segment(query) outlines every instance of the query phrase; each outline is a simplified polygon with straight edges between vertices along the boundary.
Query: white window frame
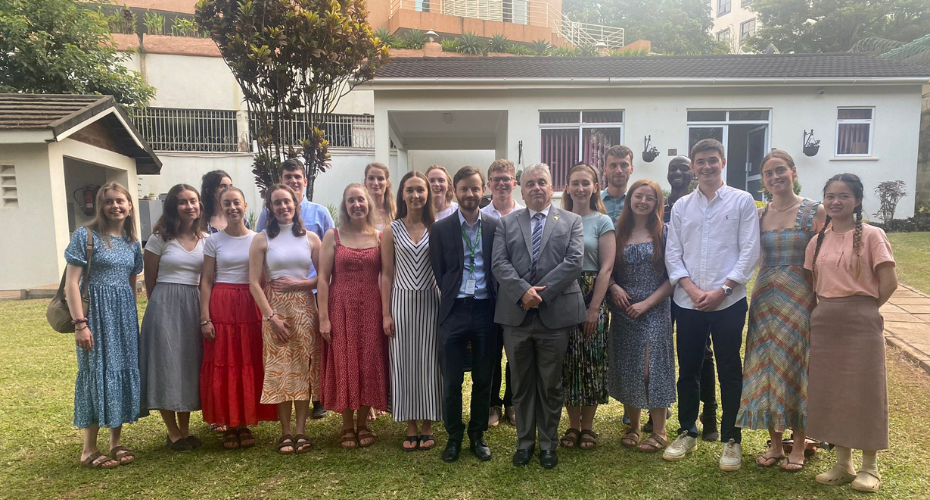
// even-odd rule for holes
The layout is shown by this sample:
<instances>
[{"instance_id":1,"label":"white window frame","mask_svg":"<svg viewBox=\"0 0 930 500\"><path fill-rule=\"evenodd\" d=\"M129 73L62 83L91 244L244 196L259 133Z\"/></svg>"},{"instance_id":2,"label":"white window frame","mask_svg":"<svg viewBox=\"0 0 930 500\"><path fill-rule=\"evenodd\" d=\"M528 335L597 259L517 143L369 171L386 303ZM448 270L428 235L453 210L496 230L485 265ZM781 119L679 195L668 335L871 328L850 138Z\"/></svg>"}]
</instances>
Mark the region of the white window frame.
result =
<instances>
[{"instance_id":1,"label":"white window frame","mask_svg":"<svg viewBox=\"0 0 930 500\"><path fill-rule=\"evenodd\" d=\"M756 27L756 19L753 18L746 21L740 23L740 42L744 41L747 38L751 37L755 35ZM743 26L750 25L751 22L751 29L744 32Z\"/></svg>"},{"instance_id":2,"label":"white window frame","mask_svg":"<svg viewBox=\"0 0 930 500\"><path fill-rule=\"evenodd\" d=\"M724 29L717 32L716 37L717 41L725 42L729 43L731 40L731 30L729 27Z\"/></svg>"},{"instance_id":3,"label":"white window frame","mask_svg":"<svg viewBox=\"0 0 930 500\"><path fill-rule=\"evenodd\" d=\"M717 6L717 17L723 16L732 12L732 0L716 0ZM720 8L722 3L726 2L727 9L721 12Z\"/></svg>"},{"instance_id":4,"label":"white window frame","mask_svg":"<svg viewBox=\"0 0 930 500\"><path fill-rule=\"evenodd\" d=\"M873 145L875 125L875 118L876 110L874 106L841 106L837 108L837 114L835 130L834 145L834 156L838 158L845 158L868 157L873 156ZM868 151L863 154L842 154L838 151L840 134L839 130L841 124L869 124ZM839 111L849 109L863 110L867 109L871 111L871 118L867 119L839 119Z\"/></svg>"},{"instance_id":5,"label":"white window frame","mask_svg":"<svg viewBox=\"0 0 930 500\"><path fill-rule=\"evenodd\" d=\"M539 160L542 161L541 155L542 151L542 130L547 129L569 129L578 128L579 140L579 145L583 144L585 129L620 129L620 141L617 145L621 145L625 143L625 123L627 116L627 109L618 108L616 109L539 109L537 122L541 120L541 114L546 113L561 113L578 112L578 122L566 123L539 123L540 134L539 146L540 144ZM619 122L587 123L582 122L583 112L623 112L623 121ZM583 147L578 148L576 161L581 161L583 158ZM602 173L602 165L592 165L598 173ZM554 196L559 197L562 195L562 191L555 191Z\"/></svg>"}]
</instances>

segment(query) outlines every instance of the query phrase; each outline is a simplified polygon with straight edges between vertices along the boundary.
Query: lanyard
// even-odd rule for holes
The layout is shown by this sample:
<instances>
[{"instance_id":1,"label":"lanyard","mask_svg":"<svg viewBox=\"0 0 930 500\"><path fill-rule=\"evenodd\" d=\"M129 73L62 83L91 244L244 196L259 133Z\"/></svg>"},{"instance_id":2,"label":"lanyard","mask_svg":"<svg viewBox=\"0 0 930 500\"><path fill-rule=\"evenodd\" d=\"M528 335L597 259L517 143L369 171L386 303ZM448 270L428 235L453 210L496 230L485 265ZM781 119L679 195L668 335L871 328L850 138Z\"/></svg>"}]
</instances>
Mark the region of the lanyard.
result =
<instances>
[{"instance_id":1,"label":"lanyard","mask_svg":"<svg viewBox=\"0 0 930 500\"><path fill-rule=\"evenodd\" d=\"M477 236L474 242L471 241L467 234L465 229L467 222L463 222L461 229L462 235L465 242L470 253L470 266L469 271L471 276L474 276L474 269L476 252L482 236L482 228L479 218L478 223Z\"/></svg>"}]
</instances>

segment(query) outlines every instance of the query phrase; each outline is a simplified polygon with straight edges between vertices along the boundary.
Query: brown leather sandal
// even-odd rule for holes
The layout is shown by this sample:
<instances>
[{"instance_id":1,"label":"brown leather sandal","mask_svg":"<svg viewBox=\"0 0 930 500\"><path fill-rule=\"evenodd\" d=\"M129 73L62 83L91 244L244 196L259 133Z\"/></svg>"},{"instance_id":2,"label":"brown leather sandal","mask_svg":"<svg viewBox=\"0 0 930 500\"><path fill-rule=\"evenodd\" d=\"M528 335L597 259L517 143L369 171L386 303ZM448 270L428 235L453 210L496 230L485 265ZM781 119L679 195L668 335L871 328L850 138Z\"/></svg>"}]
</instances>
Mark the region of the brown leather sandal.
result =
<instances>
[{"instance_id":1,"label":"brown leather sandal","mask_svg":"<svg viewBox=\"0 0 930 500\"><path fill-rule=\"evenodd\" d=\"M637 447L639 451L647 453L654 453L665 449L668 445L668 440L658 435L653 433Z\"/></svg>"},{"instance_id":2,"label":"brown leather sandal","mask_svg":"<svg viewBox=\"0 0 930 500\"><path fill-rule=\"evenodd\" d=\"M124 446L117 446L110 449L110 453L113 459L119 462L119 465L126 465L130 464L134 462L135 452L128 448Z\"/></svg>"},{"instance_id":3,"label":"brown leather sandal","mask_svg":"<svg viewBox=\"0 0 930 500\"><path fill-rule=\"evenodd\" d=\"M621 439L621 444L625 447L631 448L636 447L639 443L641 436L641 432L630 429Z\"/></svg>"},{"instance_id":4,"label":"brown leather sandal","mask_svg":"<svg viewBox=\"0 0 930 500\"><path fill-rule=\"evenodd\" d=\"M338 440L338 444L340 444L342 448L349 449L354 449L359 446L358 437L354 429L350 428L345 428L342 432Z\"/></svg>"},{"instance_id":5,"label":"brown leather sandal","mask_svg":"<svg viewBox=\"0 0 930 500\"><path fill-rule=\"evenodd\" d=\"M376 434L369 428L363 427L358 430L358 445L363 448L369 447L375 443ZM366 443L361 442L364 440L371 440Z\"/></svg>"},{"instance_id":6,"label":"brown leather sandal","mask_svg":"<svg viewBox=\"0 0 930 500\"><path fill-rule=\"evenodd\" d=\"M287 455L295 453L295 449L296 449L294 441L290 434L285 434L280 437L277 443L277 450L279 454ZM290 448L290 450L285 450L285 448Z\"/></svg>"},{"instance_id":7,"label":"brown leather sandal","mask_svg":"<svg viewBox=\"0 0 930 500\"><path fill-rule=\"evenodd\" d=\"M300 454L306 453L310 451L312 447L312 443L306 435L302 434L298 434L294 436L295 448L295 453Z\"/></svg>"},{"instance_id":8,"label":"brown leather sandal","mask_svg":"<svg viewBox=\"0 0 930 500\"><path fill-rule=\"evenodd\" d=\"M580 449L587 450L592 450L597 446L599 437L596 433L591 430L581 430L578 446Z\"/></svg>"},{"instance_id":9,"label":"brown leather sandal","mask_svg":"<svg viewBox=\"0 0 930 500\"><path fill-rule=\"evenodd\" d=\"M560 440L561 445L566 448L575 448L580 440L581 432L577 429L570 427L565 432L563 436Z\"/></svg>"},{"instance_id":10,"label":"brown leather sandal","mask_svg":"<svg viewBox=\"0 0 930 500\"><path fill-rule=\"evenodd\" d=\"M232 450L240 448L240 444L238 432L234 429L230 430L226 430L223 434L223 447L228 450Z\"/></svg>"},{"instance_id":11,"label":"brown leather sandal","mask_svg":"<svg viewBox=\"0 0 930 500\"><path fill-rule=\"evenodd\" d=\"M95 452L82 461L81 462L82 467L93 469L111 469L119 466L119 461L104 455L99 452Z\"/></svg>"}]
</instances>

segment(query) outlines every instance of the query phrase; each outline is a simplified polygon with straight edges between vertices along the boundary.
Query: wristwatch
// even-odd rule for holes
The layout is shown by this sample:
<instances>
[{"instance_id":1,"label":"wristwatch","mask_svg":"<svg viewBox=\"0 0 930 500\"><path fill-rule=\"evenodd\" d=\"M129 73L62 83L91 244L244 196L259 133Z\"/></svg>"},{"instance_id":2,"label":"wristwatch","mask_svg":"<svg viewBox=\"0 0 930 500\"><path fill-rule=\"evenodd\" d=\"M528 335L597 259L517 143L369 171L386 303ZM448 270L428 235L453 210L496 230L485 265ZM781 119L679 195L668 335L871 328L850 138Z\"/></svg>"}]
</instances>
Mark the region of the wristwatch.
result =
<instances>
[{"instance_id":1,"label":"wristwatch","mask_svg":"<svg viewBox=\"0 0 930 500\"><path fill-rule=\"evenodd\" d=\"M721 286L721 288L726 296L731 296L733 291L732 287L730 287L724 284L724 285Z\"/></svg>"}]
</instances>

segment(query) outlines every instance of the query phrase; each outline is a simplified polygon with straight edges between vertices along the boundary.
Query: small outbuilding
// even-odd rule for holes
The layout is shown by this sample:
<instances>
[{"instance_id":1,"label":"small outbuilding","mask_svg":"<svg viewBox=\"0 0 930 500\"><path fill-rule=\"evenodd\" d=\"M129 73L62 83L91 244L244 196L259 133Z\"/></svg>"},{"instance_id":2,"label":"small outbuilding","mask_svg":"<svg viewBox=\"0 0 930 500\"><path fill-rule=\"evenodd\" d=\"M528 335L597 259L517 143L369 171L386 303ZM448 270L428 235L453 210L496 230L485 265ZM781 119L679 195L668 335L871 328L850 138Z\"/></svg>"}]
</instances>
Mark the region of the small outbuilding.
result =
<instances>
[{"instance_id":1,"label":"small outbuilding","mask_svg":"<svg viewBox=\"0 0 930 500\"><path fill-rule=\"evenodd\" d=\"M79 95L0 94L0 235L0 260L3 270L0 274L0 290L14 290L57 283L65 264L63 254L74 230L90 221L94 215L94 194L97 187L111 181L122 183L134 194L138 191L138 174L160 174L161 162L133 125L126 114L111 96ZM133 210L138 227L138 210Z\"/></svg>"}]
</instances>

